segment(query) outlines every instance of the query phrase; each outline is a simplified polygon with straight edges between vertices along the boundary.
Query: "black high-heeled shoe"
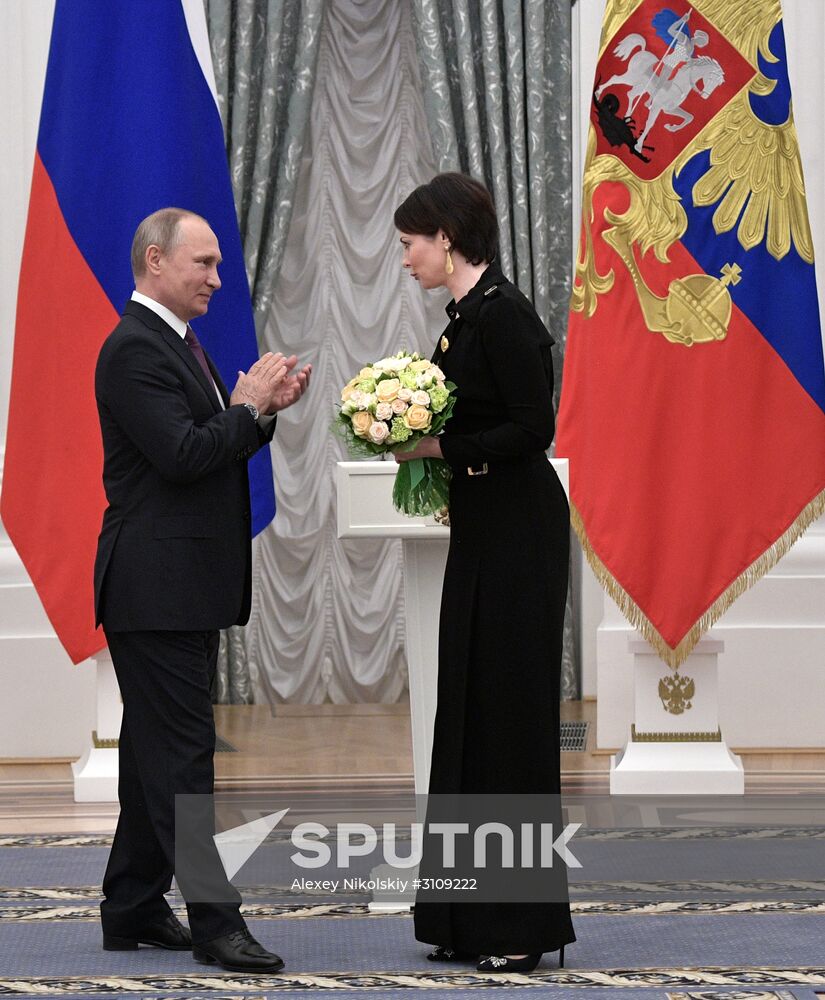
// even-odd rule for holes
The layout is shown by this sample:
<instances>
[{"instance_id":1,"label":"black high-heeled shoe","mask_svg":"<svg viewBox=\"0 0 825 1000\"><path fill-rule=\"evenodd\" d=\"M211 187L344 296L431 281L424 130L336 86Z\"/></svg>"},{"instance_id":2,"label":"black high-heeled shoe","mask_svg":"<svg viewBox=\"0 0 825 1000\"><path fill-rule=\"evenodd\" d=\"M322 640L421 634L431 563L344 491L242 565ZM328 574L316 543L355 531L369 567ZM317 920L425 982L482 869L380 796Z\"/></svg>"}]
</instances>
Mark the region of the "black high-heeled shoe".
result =
<instances>
[{"instance_id":1,"label":"black high-heeled shoe","mask_svg":"<svg viewBox=\"0 0 825 1000\"><path fill-rule=\"evenodd\" d=\"M427 959L434 962L459 962L463 961L476 962L479 956L476 954L472 954L455 950L438 944L433 951L427 955Z\"/></svg>"},{"instance_id":2,"label":"black high-heeled shoe","mask_svg":"<svg viewBox=\"0 0 825 1000\"><path fill-rule=\"evenodd\" d=\"M486 956L477 964L477 971L488 973L531 972L538 966L543 956L541 952L519 959L515 959L499 956ZM564 944L559 948L559 968L564 968Z\"/></svg>"}]
</instances>

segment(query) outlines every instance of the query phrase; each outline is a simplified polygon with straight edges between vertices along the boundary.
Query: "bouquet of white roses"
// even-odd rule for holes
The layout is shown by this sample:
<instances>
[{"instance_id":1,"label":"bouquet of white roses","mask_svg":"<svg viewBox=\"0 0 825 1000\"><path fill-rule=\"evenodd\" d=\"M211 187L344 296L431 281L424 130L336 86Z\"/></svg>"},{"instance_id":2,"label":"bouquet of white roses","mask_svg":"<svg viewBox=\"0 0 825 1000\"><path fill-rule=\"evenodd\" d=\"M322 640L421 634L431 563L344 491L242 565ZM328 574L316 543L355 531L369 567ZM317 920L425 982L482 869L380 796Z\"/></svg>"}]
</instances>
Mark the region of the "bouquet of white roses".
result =
<instances>
[{"instance_id":1,"label":"bouquet of white roses","mask_svg":"<svg viewBox=\"0 0 825 1000\"><path fill-rule=\"evenodd\" d=\"M389 451L412 450L425 435L439 434L453 411L455 385L445 379L444 373L428 360L415 353L400 352L365 367L343 388L336 423L346 440L351 453L361 456L379 455ZM411 516L435 514L447 506L450 475L449 467L444 460L425 458L399 463L393 493L395 509Z\"/></svg>"}]
</instances>

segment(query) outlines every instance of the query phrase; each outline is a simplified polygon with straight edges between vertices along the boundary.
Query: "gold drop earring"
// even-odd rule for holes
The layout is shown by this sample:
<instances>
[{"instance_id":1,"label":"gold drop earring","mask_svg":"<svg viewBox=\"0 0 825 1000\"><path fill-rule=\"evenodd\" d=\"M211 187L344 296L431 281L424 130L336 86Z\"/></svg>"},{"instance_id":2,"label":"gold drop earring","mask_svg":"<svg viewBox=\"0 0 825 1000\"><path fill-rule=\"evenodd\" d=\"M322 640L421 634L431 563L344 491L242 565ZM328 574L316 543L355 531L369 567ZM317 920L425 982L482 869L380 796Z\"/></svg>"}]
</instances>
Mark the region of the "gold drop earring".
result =
<instances>
[{"instance_id":1,"label":"gold drop earring","mask_svg":"<svg viewBox=\"0 0 825 1000\"><path fill-rule=\"evenodd\" d=\"M449 247L445 247L446 253L446 259L445 270L448 275L452 275L454 272L454 266L451 254Z\"/></svg>"}]
</instances>

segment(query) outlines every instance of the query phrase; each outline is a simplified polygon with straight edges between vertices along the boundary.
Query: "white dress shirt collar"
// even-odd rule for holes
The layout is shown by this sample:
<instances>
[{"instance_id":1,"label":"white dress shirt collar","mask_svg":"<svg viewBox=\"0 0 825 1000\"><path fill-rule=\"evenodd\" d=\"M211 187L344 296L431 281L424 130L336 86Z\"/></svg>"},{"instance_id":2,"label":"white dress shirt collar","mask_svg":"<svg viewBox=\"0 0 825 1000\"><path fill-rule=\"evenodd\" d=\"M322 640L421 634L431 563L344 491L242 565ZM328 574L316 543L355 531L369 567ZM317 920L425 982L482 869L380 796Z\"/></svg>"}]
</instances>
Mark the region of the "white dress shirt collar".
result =
<instances>
[{"instance_id":1,"label":"white dress shirt collar","mask_svg":"<svg viewBox=\"0 0 825 1000\"><path fill-rule=\"evenodd\" d=\"M131 294L131 299L143 305L151 310L169 325L183 340L185 337L188 325L163 305L136 290ZM213 385L217 399L222 409L226 408L217 386L213 381Z\"/></svg>"},{"instance_id":2,"label":"white dress shirt collar","mask_svg":"<svg viewBox=\"0 0 825 1000\"><path fill-rule=\"evenodd\" d=\"M135 290L131 295L131 299L143 305L151 310L163 320L183 339L185 336L187 328L187 323L182 320L166 307L160 303L148 296Z\"/></svg>"}]
</instances>

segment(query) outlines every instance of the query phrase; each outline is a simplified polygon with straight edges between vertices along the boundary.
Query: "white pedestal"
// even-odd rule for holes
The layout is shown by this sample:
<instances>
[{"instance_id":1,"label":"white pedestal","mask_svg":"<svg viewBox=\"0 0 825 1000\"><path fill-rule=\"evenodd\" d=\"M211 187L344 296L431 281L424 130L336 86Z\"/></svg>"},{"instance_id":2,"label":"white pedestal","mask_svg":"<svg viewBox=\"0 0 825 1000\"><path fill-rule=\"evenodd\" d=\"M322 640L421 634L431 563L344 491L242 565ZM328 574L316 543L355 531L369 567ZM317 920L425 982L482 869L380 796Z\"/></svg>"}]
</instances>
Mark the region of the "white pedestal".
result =
<instances>
[{"instance_id":1,"label":"white pedestal","mask_svg":"<svg viewBox=\"0 0 825 1000\"><path fill-rule=\"evenodd\" d=\"M719 721L728 744L735 749L821 748L825 740L823 651L825 647L825 517L814 524L769 574L741 596L712 628L712 636L725 644L719 659ZM597 633L597 747L604 749L623 747L634 718L634 658L627 641L637 635L610 597L603 593L603 617Z\"/></svg>"},{"instance_id":2,"label":"white pedestal","mask_svg":"<svg viewBox=\"0 0 825 1000\"><path fill-rule=\"evenodd\" d=\"M74 798L76 802L113 802L118 800L118 751L117 747L122 717L122 702L109 650L105 649L95 656L97 689L97 727L90 735L90 743L82 757L72 764L74 779Z\"/></svg>"},{"instance_id":3,"label":"white pedestal","mask_svg":"<svg viewBox=\"0 0 825 1000\"><path fill-rule=\"evenodd\" d=\"M432 738L437 696L439 610L443 575L449 544L449 529L428 518L411 518L397 512L392 505L392 490L397 467L394 461L338 462L337 479L338 537L394 537L403 539L407 630L407 642L415 788L417 794L426 794L428 789ZM551 462L566 492L568 488L568 461L554 458Z\"/></svg>"},{"instance_id":4,"label":"white pedestal","mask_svg":"<svg viewBox=\"0 0 825 1000\"><path fill-rule=\"evenodd\" d=\"M428 788L431 750L437 691L437 649L440 594L449 542L449 529L430 518L410 518L396 511L392 504L392 492L397 466L394 461L338 463L337 488L338 537L394 537L403 539L405 597L407 620L407 651L415 789L416 794L426 794Z\"/></svg>"},{"instance_id":5,"label":"white pedestal","mask_svg":"<svg viewBox=\"0 0 825 1000\"><path fill-rule=\"evenodd\" d=\"M0 696L0 758L18 760L72 758L81 752L95 723L95 677L92 660L74 666L58 640L36 592L14 548L0 525ZM2 451L0 447L0 478L2 474Z\"/></svg>"},{"instance_id":6,"label":"white pedestal","mask_svg":"<svg viewBox=\"0 0 825 1000\"><path fill-rule=\"evenodd\" d=\"M407 647L415 785L416 794L426 794L428 789L433 731L437 702L438 661L438 630L441 590L449 542L437 539L419 540L404 539L405 597L407 620Z\"/></svg>"},{"instance_id":7,"label":"white pedestal","mask_svg":"<svg viewBox=\"0 0 825 1000\"><path fill-rule=\"evenodd\" d=\"M628 649L634 660L634 720L625 750L611 758L610 794L646 795L713 794L744 794L744 773L740 759L729 751L719 730L718 691L718 660L725 644L711 637L703 638L676 674L664 664L645 640L640 637L628 639Z\"/></svg>"}]
</instances>

